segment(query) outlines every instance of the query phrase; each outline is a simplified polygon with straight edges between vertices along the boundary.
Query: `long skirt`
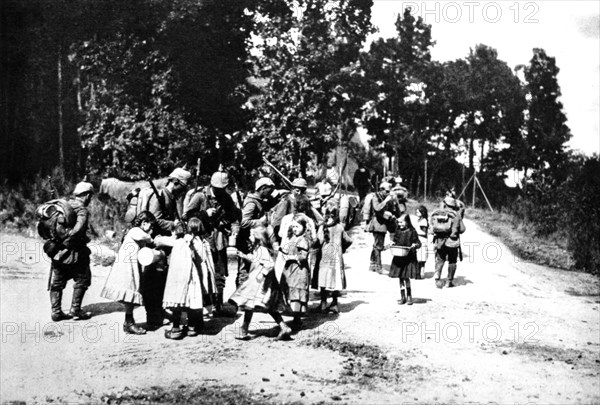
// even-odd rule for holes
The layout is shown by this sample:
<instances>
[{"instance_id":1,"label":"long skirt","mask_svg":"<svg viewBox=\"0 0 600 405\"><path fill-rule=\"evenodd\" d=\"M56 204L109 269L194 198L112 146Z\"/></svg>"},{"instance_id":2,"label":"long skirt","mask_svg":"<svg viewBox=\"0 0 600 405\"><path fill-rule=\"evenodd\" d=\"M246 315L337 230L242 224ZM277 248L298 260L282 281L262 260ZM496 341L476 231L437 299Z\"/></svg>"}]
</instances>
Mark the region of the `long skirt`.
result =
<instances>
[{"instance_id":1,"label":"long skirt","mask_svg":"<svg viewBox=\"0 0 600 405\"><path fill-rule=\"evenodd\" d=\"M309 285L310 281L309 270L306 265L302 266L295 261L287 261L284 271L282 279L287 287L287 294L291 309L294 313L306 313L309 299Z\"/></svg>"}]
</instances>

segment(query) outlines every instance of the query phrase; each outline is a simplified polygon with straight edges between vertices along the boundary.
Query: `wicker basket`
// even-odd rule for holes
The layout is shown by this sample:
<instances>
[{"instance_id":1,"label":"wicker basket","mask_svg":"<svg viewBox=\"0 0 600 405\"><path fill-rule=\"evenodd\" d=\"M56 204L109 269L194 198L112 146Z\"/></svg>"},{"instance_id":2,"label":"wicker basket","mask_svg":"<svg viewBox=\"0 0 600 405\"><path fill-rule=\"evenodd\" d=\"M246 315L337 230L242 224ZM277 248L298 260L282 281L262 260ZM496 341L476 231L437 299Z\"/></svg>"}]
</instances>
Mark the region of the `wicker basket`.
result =
<instances>
[{"instance_id":1,"label":"wicker basket","mask_svg":"<svg viewBox=\"0 0 600 405\"><path fill-rule=\"evenodd\" d=\"M407 256L410 252L410 247L404 246L392 245L390 249L393 256L403 257Z\"/></svg>"}]
</instances>

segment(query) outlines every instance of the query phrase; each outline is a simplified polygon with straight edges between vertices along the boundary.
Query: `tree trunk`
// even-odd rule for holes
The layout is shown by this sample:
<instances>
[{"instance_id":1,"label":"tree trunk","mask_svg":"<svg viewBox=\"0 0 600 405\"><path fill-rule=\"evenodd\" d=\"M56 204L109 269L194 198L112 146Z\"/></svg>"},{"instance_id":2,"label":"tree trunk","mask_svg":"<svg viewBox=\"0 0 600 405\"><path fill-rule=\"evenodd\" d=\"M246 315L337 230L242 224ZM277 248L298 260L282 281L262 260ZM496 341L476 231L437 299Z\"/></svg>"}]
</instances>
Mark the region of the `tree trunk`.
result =
<instances>
[{"instance_id":1,"label":"tree trunk","mask_svg":"<svg viewBox=\"0 0 600 405\"><path fill-rule=\"evenodd\" d=\"M57 93L58 115L58 132L59 154L59 164L60 168L64 171L64 148L63 139L64 135L63 120L62 95L62 50L59 44L58 53L57 70L58 88Z\"/></svg>"}]
</instances>

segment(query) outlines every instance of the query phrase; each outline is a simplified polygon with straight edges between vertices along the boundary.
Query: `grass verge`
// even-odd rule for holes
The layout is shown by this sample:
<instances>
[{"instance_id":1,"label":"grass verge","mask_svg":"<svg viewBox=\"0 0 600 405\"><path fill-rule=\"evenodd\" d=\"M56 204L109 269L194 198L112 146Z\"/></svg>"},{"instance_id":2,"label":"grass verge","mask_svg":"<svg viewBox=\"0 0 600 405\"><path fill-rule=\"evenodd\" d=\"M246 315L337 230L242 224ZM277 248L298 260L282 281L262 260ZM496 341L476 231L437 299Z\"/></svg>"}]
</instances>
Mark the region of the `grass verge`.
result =
<instances>
[{"instance_id":1,"label":"grass verge","mask_svg":"<svg viewBox=\"0 0 600 405\"><path fill-rule=\"evenodd\" d=\"M466 212L465 217L474 221L486 232L497 237L518 257L522 260L538 264L566 270L574 270L574 261L571 254L566 248L567 242L565 237L559 234L555 234L543 237L536 234L532 226L518 221L510 214L499 212L493 212L481 209L474 209L468 208Z\"/></svg>"}]
</instances>

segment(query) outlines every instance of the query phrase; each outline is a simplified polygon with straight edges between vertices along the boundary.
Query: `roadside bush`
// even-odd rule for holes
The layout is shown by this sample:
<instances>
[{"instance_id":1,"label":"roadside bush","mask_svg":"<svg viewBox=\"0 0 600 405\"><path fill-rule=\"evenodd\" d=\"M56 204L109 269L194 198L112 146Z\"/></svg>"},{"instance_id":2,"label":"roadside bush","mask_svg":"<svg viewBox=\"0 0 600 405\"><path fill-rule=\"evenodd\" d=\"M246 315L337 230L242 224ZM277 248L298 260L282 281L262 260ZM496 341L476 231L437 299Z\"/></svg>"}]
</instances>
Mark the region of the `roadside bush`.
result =
<instances>
[{"instance_id":1,"label":"roadside bush","mask_svg":"<svg viewBox=\"0 0 600 405\"><path fill-rule=\"evenodd\" d=\"M570 162L563 169L562 178L558 179L554 176L549 176L542 174L535 176L527 186L527 190L524 197L517 199L510 210L511 214L524 223L531 224L536 236L566 241L565 245L573 257L575 269L597 274L600 273L600 181L598 175L600 171L600 160L597 154L591 157L574 156Z\"/></svg>"},{"instance_id":2,"label":"roadside bush","mask_svg":"<svg viewBox=\"0 0 600 405\"><path fill-rule=\"evenodd\" d=\"M12 185L6 181L2 184L0 195L0 224L3 229L18 231L35 228L35 211L38 205L46 201L66 195L73 189L74 183L66 178L63 172L59 169L54 169L50 176L46 176L38 175L29 181L24 181L17 185Z\"/></svg>"},{"instance_id":3,"label":"roadside bush","mask_svg":"<svg viewBox=\"0 0 600 405\"><path fill-rule=\"evenodd\" d=\"M567 214L565 226L568 237L568 249L573 252L576 267L600 275L600 159L598 155L594 156L586 160L580 168L567 182L563 194L565 198L561 200L562 208Z\"/></svg>"}]
</instances>

